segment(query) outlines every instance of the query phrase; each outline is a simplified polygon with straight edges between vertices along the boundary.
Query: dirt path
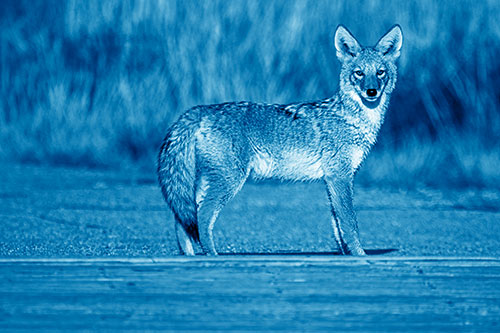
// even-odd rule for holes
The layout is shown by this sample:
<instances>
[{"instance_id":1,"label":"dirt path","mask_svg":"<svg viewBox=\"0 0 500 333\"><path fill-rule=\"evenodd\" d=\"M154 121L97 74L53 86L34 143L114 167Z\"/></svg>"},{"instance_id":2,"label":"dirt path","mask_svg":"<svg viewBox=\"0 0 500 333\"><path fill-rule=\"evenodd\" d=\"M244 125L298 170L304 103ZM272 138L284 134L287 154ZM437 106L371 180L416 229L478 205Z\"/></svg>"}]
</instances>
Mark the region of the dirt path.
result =
<instances>
[{"instance_id":1,"label":"dirt path","mask_svg":"<svg viewBox=\"0 0 500 333\"><path fill-rule=\"evenodd\" d=\"M123 172L119 173L65 169L16 166L2 166L0 173L0 257L161 256L177 254L172 217L160 194L154 176ZM500 193L493 191L438 191L424 190L405 192L394 190L356 188L355 204L358 214L361 237L364 247L380 253L388 249L398 250L386 254L393 256L500 256ZM331 253L337 250L332 237L329 212L324 187L321 183L306 183L286 184L272 183L254 184L248 183L242 191L223 211L214 229L218 251L226 253L278 253L282 252L303 253Z\"/></svg>"}]
</instances>

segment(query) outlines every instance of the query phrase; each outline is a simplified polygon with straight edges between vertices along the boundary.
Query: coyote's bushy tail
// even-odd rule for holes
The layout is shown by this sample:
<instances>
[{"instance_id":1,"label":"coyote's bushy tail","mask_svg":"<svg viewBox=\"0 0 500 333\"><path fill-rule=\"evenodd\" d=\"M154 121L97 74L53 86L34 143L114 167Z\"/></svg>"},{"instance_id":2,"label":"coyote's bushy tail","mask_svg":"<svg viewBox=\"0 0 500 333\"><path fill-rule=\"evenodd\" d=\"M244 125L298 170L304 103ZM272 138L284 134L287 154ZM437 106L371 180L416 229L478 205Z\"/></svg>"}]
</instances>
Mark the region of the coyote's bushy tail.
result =
<instances>
[{"instance_id":1,"label":"coyote's bushy tail","mask_svg":"<svg viewBox=\"0 0 500 333\"><path fill-rule=\"evenodd\" d=\"M163 195L166 201L175 214L176 219L183 227L193 240L199 241L199 235L197 223L197 213L195 197L195 186L196 176L194 132L198 129L198 123L193 115L188 112L181 117L169 130L163 142L160 152L158 162L158 178Z\"/></svg>"}]
</instances>

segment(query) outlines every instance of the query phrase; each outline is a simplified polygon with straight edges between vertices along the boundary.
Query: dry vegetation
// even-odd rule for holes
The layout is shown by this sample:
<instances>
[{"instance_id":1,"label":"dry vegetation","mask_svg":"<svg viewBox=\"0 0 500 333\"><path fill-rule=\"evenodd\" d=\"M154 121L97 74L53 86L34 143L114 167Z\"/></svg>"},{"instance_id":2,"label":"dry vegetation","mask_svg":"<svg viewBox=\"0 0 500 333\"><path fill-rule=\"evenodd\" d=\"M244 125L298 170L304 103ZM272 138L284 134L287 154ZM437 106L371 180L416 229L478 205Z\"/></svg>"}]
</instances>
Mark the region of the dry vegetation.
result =
<instances>
[{"instance_id":1,"label":"dry vegetation","mask_svg":"<svg viewBox=\"0 0 500 333\"><path fill-rule=\"evenodd\" d=\"M250 100L266 102L289 102L329 97L336 91L339 70L332 43L333 32L338 23L346 24L362 42L372 43L394 23L402 25L405 38L404 50L400 63L400 79L375 152L368 158L358 178L363 184L483 186L500 186L500 149L497 143L500 137L500 65L498 58L500 47L500 2L496 1L349 1L306 0L288 1L114 1L110 0L26 1L4 1L0 13L0 159L9 161L111 167L137 165L152 170L158 146L166 129L179 113L190 106L232 100Z\"/></svg>"}]
</instances>

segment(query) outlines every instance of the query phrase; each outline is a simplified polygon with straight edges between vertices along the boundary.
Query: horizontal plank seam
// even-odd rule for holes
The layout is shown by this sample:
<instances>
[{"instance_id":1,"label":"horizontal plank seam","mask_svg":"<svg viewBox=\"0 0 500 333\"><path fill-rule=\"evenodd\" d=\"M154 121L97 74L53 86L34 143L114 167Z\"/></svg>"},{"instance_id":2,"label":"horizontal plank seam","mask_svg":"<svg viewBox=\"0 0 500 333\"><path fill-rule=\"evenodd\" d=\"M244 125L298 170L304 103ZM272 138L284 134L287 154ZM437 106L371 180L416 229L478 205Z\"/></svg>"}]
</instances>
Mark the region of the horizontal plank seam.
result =
<instances>
[{"instance_id":1,"label":"horizontal plank seam","mask_svg":"<svg viewBox=\"0 0 500 333\"><path fill-rule=\"evenodd\" d=\"M239 262L286 262L315 263L368 262L430 262L434 261L439 262L479 262L500 263L500 257L453 257L431 256L405 257L350 257L330 256L270 255L258 255L244 256L196 257L173 256L171 257L148 257L126 258L123 257L101 258L0 258L0 264L14 264L12 263L27 264L67 264L118 263L141 264L184 263Z\"/></svg>"}]
</instances>

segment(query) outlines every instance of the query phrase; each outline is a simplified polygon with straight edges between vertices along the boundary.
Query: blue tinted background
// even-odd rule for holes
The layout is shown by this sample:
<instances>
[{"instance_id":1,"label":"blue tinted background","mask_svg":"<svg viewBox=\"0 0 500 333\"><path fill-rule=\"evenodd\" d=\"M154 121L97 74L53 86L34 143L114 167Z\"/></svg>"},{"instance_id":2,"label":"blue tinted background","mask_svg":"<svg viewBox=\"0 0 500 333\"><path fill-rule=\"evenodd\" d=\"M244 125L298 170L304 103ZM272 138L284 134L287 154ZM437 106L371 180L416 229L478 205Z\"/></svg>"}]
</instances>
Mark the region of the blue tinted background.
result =
<instances>
[{"instance_id":1,"label":"blue tinted background","mask_svg":"<svg viewBox=\"0 0 500 333\"><path fill-rule=\"evenodd\" d=\"M148 1L78 0L4 1L0 7L0 158L6 161L117 168L131 165L154 171L157 150L168 125L184 110L194 105L237 100L282 103L323 98L333 95L337 89L339 68L333 48L333 34L338 23L345 24L364 45L372 44L396 22L402 26L404 37L399 80L377 145L361 170L358 181L366 184L499 186L500 88L500 1L323 1L319 0L277 1Z\"/></svg>"}]
</instances>

